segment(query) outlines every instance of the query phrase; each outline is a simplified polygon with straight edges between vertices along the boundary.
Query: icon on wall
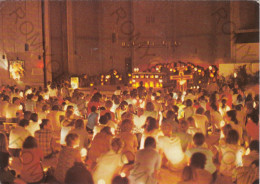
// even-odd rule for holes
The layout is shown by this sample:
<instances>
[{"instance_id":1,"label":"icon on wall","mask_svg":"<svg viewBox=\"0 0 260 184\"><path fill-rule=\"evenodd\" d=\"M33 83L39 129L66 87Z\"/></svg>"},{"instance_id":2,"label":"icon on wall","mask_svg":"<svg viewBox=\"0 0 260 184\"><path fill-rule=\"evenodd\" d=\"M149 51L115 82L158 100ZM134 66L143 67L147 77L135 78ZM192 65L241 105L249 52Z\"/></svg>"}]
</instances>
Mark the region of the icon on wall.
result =
<instances>
[{"instance_id":1,"label":"icon on wall","mask_svg":"<svg viewBox=\"0 0 260 184\"><path fill-rule=\"evenodd\" d=\"M25 70L24 65L24 61L20 60L17 60L13 61L9 61L9 70L10 78L14 79L15 80L20 81L24 76Z\"/></svg>"}]
</instances>

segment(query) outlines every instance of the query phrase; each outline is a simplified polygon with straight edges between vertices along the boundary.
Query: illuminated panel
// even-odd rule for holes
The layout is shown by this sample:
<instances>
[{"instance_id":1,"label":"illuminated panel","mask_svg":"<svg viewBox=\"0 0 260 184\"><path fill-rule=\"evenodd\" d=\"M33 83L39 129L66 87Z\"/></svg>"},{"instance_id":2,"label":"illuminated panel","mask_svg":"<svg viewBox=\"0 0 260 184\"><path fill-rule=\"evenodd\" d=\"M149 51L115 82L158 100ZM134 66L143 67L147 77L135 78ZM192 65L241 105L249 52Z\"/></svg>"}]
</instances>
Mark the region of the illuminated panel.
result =
<instances>
[{"instance_id":1,"label":"illuminated panel","mask_svg":"<svg viewBox=\"0 0 260 184\"><path fill-rule=\"evenodd\" d=\"M18 81L22 78L24 77L24 61L18 60L14 61L9 61L9 68L10 78L11 78Z\"/></svg>"},{"instance_id":2,"label":"illuminated panel","mask_svg":"<svg viewBox=\"0 0 260 184\"><path fill-rule=\"evenodd\" d=\"M71 77L71 86L74 90L75 89L79 87L79 78L77 77Z\"/></svg>"},{"instance_id":3,"label":"illuminated panel","mask_svg":"<svg viewBox=\"0 0 260 184\"><path fill-rule=\"evenodd\" d=\"M150 81L150 87L154 87L154 82L152 81Z\"/></svg>"}]
</instances>

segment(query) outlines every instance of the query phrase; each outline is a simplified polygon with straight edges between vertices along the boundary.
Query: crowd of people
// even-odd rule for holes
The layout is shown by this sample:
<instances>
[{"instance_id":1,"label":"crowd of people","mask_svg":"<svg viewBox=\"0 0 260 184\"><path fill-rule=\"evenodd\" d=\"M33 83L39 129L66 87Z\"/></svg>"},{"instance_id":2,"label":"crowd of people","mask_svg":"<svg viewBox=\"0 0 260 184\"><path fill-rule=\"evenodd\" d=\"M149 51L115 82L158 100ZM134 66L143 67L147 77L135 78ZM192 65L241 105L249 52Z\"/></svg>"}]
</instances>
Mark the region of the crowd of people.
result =
<instances>
[{"instance_id":1,"label":"crowd of people","mask_svg":"<svg viewBox=\"0 0 260 184\"><path fill-rule=\"evenodd\" d=\"M182 92L172 88L150 89L141 86L136 89L125 87L118 87L112 96L104 94L94 87L90 92L70 89L68 84L58 85L49 82L47 88L26 86L23 90L16 86L0 86L0 118L1 123L0 138L0 183L28 183L32 184L41 183L92 184L152 184L163 183L194 184L216 184L220 183L255 184L259 182L259 95L250 93L236 86L231 88L227 85L217 86L213 89L192 89Z\"/></svg>"}]
</instances>

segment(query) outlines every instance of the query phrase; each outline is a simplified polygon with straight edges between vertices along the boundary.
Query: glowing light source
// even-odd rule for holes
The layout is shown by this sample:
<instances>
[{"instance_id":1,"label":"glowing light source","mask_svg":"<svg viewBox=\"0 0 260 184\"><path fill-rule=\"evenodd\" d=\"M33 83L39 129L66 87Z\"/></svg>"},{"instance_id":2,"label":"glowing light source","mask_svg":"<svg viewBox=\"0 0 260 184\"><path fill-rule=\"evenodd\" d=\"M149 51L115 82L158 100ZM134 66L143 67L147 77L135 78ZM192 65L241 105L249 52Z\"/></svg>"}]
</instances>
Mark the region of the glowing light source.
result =
<instances>
[{"instance_id":1,"label":"glowing light source","mask_svg":"<svg viewBox=\"0 0 260 184\"><path fill-rule=\"evenodd\" d=\"M181 80L179 81L180 85L184 85L186 82L186 80Z\"/></svg>"},{"instance_id":2,"label":"glowing light source","mask_svg":"<svg viewBox=\"0 0 260 184\"><path fill-rule=\"evenodd\" d=\"M77 77L71 77L71 86L74 90L75 89L79 87L79 78Z\"/></svg>"},{"instance_id":3,"label":"glowing light source","mask_svg":"<svg viewBox=\"0 0 260 184\"><path fill-rule=\"evenodd\" d=\"M94 84L92 83L90 83L91 88Z\"/></svg>"},{"instance_id":4,"label":"glowing light source","mask_svg":"<svg viewBox=\"0 0 260 184\"><path fill-rule=\"evenodd\" d=\"M87 155L87 149L86 148L82 148L80 152L81 156L82 157L88 156Z\"/></svg>"},{"instance_id":5,"label":"glowing light source","mask_svg":"<svg viewBox=\"0 0 260 184\"><path fill-rule=\"evenodd\" d=\"M19 110L23 110L23 106L21 105L19 105Z\"/></svg>"},{"instance_id":6,"label":"glowing light source","mask_svg":"<svg viewBox=\"0 0 260 184\"><path fill-rule=\"evenodd\" d=\"M102 179L98 180L98 183L96 184L106 184L106 182Z\"/></svg>"},{"instance_id":7,"label":"glowing light source","mask_svg":"<svg viewBox=\"0 0 260 184\"><path fill-rule=\"evenodd\" d=\"M159 79L159 82L162 83L164 81L161 79Z\"/></svg>"},{"instance_id":8,"label":"glowing light source","mask_svg":"<svg viewBox=\"0 0 260 184\"><path fill-rule=\"evenodd\" d=\"M212 70L212 66L209 66L209 70Z\"/></svg>"},{"instance_id":9,"label":"glowing light source","mask_svg":"<svg viewBox=\"0 0 260 184\"><path fill-rule=\"evenodd\" d=\"M194 71L197 71L197 67L196 68L195 66Z\"/></svg>"},{"instance_id":10,"label":"glowing light source","mask_svg":"<svg viewBox=\"0 0 260 184\"><path fill-rule=\"evenodd\" d=\"M122 177L126 177L126 175L123 171L120 175Z\"/></svg>"},{"instance_id":11,"label":"glowing light source","mask_svg":"<svg viewBox=\"0 0 260 184\"><path fill-rule=\"evenodd\" d=\"M213 78L214 78L214 74L212 73L210 73L210 77Z\"/></svg>"},{"instance_id":12,"label":"glowing light source","mask_svg":"<svg viewBox=\"0 0 260 184\"><path fill-rule=\"evenodd\" d=\"M234 73L234 78L238 77L237 76L237 73Z\"/></svg>"}]
</instances>

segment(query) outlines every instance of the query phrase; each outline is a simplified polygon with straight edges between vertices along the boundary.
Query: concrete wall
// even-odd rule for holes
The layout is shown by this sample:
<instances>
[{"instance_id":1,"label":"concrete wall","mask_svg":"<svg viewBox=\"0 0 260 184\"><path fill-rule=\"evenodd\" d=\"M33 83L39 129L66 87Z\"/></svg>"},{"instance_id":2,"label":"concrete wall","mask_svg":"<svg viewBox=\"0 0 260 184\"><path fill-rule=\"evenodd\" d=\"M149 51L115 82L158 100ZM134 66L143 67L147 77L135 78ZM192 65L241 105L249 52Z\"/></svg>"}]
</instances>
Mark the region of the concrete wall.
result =
<instances>
[{"instance_id":1,"label":"concrete wall","mask_svg":"<svg viewBox=\"0 0 260 184\"><path fill-rule=\"evenodd\" d=\"M0 35L0 84L8 83L17 84L16 81L10 79L8 71L8 60L16 60L18 56L18 58L25 61L25 76L22 83L18 83L22 85L25 84L37 84L35 85L43 84L43 76L42 45L41 5L40 1L0 1L0 30L1 28ZM25 43L29 43L29 51L25 51ZM6 55L6 59L1 58L4 53ZM41 59L37 58L41 54Z\"/></svg>"},{"instance_id":2,"label":"concrete wall","mask_svg":"<svg viewBox=\"0 0 260 184\"><path fill-rule=\"evenodd\" d=\"M147 65L152 62L189 61L194 63L207 65L214 64L243 62L241 51L235 52L238 45L234 43L233 37L236 30L245 29L254 29L258 27L257 6L254 2L250 2L206 1L93 1L53 1L45 0L46 6L45 16L47 48L47 72L49 80L52 74L54 79L67 73L72 74L81 74L86 73L92 75L108 71L113 68L125 73L125 58L131 58L133 66ZM26 73L24 83L43 83L42 67L42 59L38 60L38 55L42 55L42 32L41 5L40 1L5 1L0 3L0 54L5 53L9 61L18 58L25 60ZM10 82L9 75L7 71L7 61L0 58L0 82ZM255 46L251 46L256 53L253 58L249 58L245 62L255 61L259 56ZM24 46L26 42L30 45L30 50L26 52Z\"/></svg>"},{"instance_id":3,"label":"concrete wall","mask_svg":"<svg viewBox=\"0 0 260 184\"><path fill-rule=\"evenodd\" d=\"M227 13L227 20L229 20L229 2L187 2L155 1L136 1L132 2L128 1L104 1L100 2L86 1L73 1L72 6L73 13L72 17L73 21L74 58L73 63L76 69L73 73L83 73L94 74L107 71L112 68L115 68L122 72L125 72L125 58L132 57L132 62L134 67L142 64L148 64L154 61L159 61L163 62L180 60L201 63L213 64L217 62L230 62L230 35L224 34L218 19L218 10L224 8ZM112 34L115 34L116 41L112 42ZM169 47L165 46L168 41ZM149 40L150 45L146 44ZM122 47L125 42L126 46Z\"/></svg>"}]
</instances>

